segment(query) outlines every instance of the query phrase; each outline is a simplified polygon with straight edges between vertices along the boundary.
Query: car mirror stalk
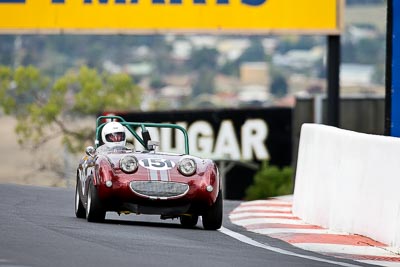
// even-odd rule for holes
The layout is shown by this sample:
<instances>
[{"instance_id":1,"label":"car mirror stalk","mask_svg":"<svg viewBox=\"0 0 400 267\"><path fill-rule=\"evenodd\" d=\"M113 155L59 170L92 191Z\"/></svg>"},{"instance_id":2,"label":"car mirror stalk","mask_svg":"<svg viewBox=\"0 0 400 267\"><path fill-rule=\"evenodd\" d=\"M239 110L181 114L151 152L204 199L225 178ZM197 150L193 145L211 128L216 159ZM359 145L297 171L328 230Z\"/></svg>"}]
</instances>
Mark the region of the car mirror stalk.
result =
<instances>
[{"instance_id":1,"label":"car mirror stalk","mask_svg":"<svg viewBox=\"0 0 400 267\"><path fill-rule=\"evenodd\" d=\"M147 146L147 150L151 151L155 151L158 146L160 145L160 142L156 141L148 141Z\"/></svg>"},{"instance_id":2,"label":"car mirror stalk","mask_svg":"<svg viewBox=\"0 0 400 267\"><path fill-rule=\"evenodd\" d=\"M86 149L86 153L88 156L92 156L93 157L96 151L94 147L90 146L89 145Z\"/></svg>"}]
</instances>

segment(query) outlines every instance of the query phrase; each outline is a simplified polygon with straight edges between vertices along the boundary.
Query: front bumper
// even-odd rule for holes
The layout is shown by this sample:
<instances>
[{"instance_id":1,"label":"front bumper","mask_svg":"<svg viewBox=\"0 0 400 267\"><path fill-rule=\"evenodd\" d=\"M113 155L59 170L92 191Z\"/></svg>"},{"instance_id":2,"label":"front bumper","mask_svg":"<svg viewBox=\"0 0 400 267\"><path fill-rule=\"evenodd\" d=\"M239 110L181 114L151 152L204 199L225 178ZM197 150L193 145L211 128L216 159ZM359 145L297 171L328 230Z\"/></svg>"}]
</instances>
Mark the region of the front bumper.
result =
<instances>
[{"instance_id":1,"label":"front bumper","mask_svg":"<svg viewBox=\"0 0 400 267\"><path fill-rule=\"evenodd\" d=\"M184 214L201 214L211 206L216 200L219 188L218 185L213 184L214 190L211 192L207 191L208 184L201 180L198 180L187 183L155 181L127 181L123 183L114 180L112 187L108 187L103 184L98 184L99 196L106 211L114 211L123 213L128 212L139 214L157 214L165 216L176 216Z\"/></svg>"}]
</instances>

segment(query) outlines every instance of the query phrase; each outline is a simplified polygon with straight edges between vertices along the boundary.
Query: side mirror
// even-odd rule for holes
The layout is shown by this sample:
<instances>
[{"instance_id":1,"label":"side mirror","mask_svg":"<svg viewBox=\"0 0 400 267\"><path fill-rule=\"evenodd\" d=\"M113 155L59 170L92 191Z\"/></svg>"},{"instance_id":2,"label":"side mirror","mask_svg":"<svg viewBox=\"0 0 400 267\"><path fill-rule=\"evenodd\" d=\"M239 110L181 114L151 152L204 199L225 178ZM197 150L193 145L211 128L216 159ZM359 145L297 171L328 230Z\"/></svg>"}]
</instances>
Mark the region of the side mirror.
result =
<instances>
[{"instance_id":1,"label":"side mirror","mask_svg":"<svg viewBox=\"0 0 400 267\"><path fill-rule=\"evenodd\" d=\"M94 147L90 146L89 145L86 149L86 153L87 155L92 157L94 156L96 151Z\"/></svg>"},{"instance_id":2,"label":"side mirror","mask_svg":"<svg viewBox=\"0 0 400 267\"><path fill-rule=\"evenodd\" d=\"M161 144L157 141L149 141L147 144L147 150L151 151L156 150L157 146L158 146Z\"/></svg>"},{"instance_id":3,"label":"side mirror","mask_svg":"<svg viewBox=\"0 0 400 267\"><path fill-rule=\"evenodd\" d=\"M151 142L151 139L150 134L146 128L144 128L141 133L143 141L144 141L145 148L148 149L148 144L150 140Z\"/></svg>"}]
</instances>

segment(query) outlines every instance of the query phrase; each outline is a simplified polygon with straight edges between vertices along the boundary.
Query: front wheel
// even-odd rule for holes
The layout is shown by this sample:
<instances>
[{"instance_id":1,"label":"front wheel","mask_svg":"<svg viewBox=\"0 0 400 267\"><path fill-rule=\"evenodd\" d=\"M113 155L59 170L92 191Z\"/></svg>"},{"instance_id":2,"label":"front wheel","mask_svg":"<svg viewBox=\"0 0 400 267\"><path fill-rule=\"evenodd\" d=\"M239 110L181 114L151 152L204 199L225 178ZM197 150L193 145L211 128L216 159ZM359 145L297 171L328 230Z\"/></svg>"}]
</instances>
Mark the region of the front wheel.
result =
<instances>
[{"instance_id":1,"label":"front wheel","mask_svg":"<svg viewBox=\"0 0 400 267\"><path fill-rule=\"evenodd\" d=\"M106 213L101 204L101 202L98 196L97 190L92 181L90 181L89 184L88 192L87 196L88 198L87 203L86 214L86 218L88 222L103 222L105 218Z\"/></svg>"},{"instance_id":2,"label":"front wheel","mask_svg":"<svg viewBox=\"0 0 400 267\"><path fill-rule=\"evenodd\" d=\"M77 218L83 218L83 220L86 216L86 211L81 201L81 200L79 192L79 179L77 179L75 195L75 213Z\"/></svg>"},{"instance_id":3,"label":"front wheel","mask_svg":"<svg viewBox=\"0 0 400 267\"><path fill-rule=\"evenodd\" d=\"M180 217L180 222L183 227L188 228L192 228L197 225L198 219L198 215L183 215L181 216Z\"/></svg>"},{"instance_id":4,"label":"front wheel","mask_svg":"<svg viewBox=\"0 0 400 267\"><path fill-rule=\"evenodd\" d=\"M215 230L219 229L222 225L223 213L223 204L222 193L220 190L219 193L215 203L202 215L202 220L204 229L209 230Z\"/></svg>"}]
</instances>

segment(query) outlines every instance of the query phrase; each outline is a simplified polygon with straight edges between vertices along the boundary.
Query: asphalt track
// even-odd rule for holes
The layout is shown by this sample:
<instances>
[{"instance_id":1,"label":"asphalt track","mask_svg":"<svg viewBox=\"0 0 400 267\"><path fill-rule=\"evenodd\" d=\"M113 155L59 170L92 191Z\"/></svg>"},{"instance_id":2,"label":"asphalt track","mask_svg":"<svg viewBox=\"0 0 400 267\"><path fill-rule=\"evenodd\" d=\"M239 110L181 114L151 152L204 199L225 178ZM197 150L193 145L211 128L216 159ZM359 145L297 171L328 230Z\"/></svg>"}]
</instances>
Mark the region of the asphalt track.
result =
<instances>
[{"instance_id":1,"label":"asphalt track","mask_svg":"<svg viewBox=\"0 0 400 267\"><path fill-rule=\"evenodd\" d=\"M104 267L109 266L166 266L230 266L266 266L270 267L307 266L373 266L325 256L299 249L279 240L249 232L229 222L228 214L241 203L234 201L224 201L224 222L222 231L207 231L202 229L200 221L195 229L186 229L181 227L178 220L160 220L158 216L146 216L107 214L105 223L89 223L82 219L77 219L74 214L74 190L68 189L0 184L0 267L41 266L39 267L88 266Z\"/></svg>"}]
</instances>

